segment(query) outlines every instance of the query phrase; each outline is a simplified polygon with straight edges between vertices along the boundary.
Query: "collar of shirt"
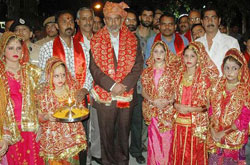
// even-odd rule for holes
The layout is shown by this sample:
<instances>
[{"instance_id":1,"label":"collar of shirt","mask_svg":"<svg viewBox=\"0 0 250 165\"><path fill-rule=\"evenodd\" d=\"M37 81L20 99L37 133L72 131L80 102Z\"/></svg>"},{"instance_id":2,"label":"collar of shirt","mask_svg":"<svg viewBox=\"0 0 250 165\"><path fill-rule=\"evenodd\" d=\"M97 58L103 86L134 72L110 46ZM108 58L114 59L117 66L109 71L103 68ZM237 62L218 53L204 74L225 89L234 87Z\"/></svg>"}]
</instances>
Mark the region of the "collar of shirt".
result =
<instances>
[{"instance_id":1,"label":"collar of shirt","mask_svg":"<svg viewBox=\"0 0 250 165\"><path fill-rule=\"evenodd\" d=\"M169 42L165 39L163 35L161 33L161 39L166 43L169 45L169 44L174 43L175 39L175 34L173 34L172 40Z\"/></svg>"},{"instance_id":2,"label":"collar of shirt","mask_svg":"<svg viewBox=\"0 0 250 165\"><path fill-rule=\"evenodd\" d=\"M60 39L64 47L69 48L67 49L72 49L73 47L73 38L71 36L71 47L68 47L68 46L64 40L59 36Z\"/></svg>"},{"instance_id":3,"label":"collar of shirt","mask_svg":"<svg viewBox=\"0 0 250 165\"><path fill-rule=\"evenodd\" d=\"M136 34L140 39L141 40L142 39L147 40L155 34L156 34L151 28L149 32L149 33L145 38L140 35L139 30L139 25L136 30Z\"/></svg>"},{"instance_id":4,"label":"collar of shirt","mask_svg":"<svg viewBox=\"0 0 250 165\"><path fill-rule=\"evenodd\" d=\"M111 33L110 35L111 43L114 49L115 55L117 60L118 60L118 56L119 46L119 32L117 37L114 37Z\"/></svg>"},{"instance_id":5,"label":"collar of shirt","mask_svg":"<svg viewBox=\"0 0 250 165\"><path fill-rule=\"evenodd\" d=\"M84 43L83 43L85 47L86 45L86 47L89 51L90 47L90 40L88 40L88 38L84 35L83 34Z\"/></svg>"}]
</instances>

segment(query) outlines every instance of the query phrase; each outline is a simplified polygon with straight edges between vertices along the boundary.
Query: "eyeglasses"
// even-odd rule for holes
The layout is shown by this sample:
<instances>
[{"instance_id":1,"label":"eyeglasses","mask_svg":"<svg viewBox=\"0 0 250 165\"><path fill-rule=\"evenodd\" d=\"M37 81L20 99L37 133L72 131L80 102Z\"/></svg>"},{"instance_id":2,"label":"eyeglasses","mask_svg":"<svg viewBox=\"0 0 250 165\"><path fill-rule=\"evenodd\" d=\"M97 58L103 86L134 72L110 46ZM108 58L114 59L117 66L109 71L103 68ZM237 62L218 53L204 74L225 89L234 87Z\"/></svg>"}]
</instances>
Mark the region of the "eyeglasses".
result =
<instances>
[{"instance_id":1,"label":"eyeglasses","mask_svg":"<svg viewBox=\"0 0 250 165\"><path fill-rule=\"evenodd\" d=\"M194 17L196 18L189 18L190 21L195 22L199 22L200 20L200 18L198 17Z\"/></svg>"}]
</instances>

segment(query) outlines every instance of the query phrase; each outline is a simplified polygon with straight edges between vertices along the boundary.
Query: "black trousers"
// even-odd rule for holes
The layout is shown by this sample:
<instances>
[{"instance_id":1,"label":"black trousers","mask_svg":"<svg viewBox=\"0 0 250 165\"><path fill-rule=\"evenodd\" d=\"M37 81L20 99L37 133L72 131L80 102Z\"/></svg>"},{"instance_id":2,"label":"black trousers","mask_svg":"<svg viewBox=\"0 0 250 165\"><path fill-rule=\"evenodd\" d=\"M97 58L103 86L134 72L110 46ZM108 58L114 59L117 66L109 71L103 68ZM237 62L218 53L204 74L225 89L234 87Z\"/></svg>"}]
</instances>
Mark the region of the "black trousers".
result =
<instances>
[{"instance_id":1,"label":"black trousers","mask_svg":"<svg viewBox=\"0 0 250 165\"><path fill-rule=\"evenodd\" d=\"M142 106L143 96L142 98L141 94L137 94L137 104L134 106L132 115L131 126L131 139L130 150L129 148L131 156L137 157L142 155L142 125L143 121L142 110Z\"/></svg>"},{"instance_id":2,"label":"black trousers","mask_svg":"<svg viewBox=\"0 0 250 165\"><path fill-rule=\"evenodd\" d=\"M108 106L94 102L93 107L96 108L98 116L99 128L100 128L101 148L102 164L105 165L128 165L129 161L129 139L130 125L132 113L132 108L117 108L116 106L116 102L113 101L110 106Z\"/></svg>"}]
</instances>

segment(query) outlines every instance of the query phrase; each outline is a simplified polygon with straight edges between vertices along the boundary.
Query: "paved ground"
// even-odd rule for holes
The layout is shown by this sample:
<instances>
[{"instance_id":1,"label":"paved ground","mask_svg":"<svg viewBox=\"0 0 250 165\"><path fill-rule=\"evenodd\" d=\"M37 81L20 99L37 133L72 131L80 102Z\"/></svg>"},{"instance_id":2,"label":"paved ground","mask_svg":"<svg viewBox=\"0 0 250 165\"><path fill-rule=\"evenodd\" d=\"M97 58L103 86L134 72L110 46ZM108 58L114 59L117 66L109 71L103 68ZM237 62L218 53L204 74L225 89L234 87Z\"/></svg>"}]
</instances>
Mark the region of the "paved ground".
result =
<instances>
[{"instance_id":1,"label":"paved ground","mask_svg":"<svg viewBox=\"0 0 250 165\"><path fill-rule=\"evenodd\" d=\"M131 155L130 158L129 165L140 165L136 162L135 157L134 159ZM145 157L146 160L147 152L143 152L143 156ZM92 161L92 165L98 165L96 162ZM143 164L141 165L147 165L145 164L147 163Z\"/></svg>"}]
</instances>

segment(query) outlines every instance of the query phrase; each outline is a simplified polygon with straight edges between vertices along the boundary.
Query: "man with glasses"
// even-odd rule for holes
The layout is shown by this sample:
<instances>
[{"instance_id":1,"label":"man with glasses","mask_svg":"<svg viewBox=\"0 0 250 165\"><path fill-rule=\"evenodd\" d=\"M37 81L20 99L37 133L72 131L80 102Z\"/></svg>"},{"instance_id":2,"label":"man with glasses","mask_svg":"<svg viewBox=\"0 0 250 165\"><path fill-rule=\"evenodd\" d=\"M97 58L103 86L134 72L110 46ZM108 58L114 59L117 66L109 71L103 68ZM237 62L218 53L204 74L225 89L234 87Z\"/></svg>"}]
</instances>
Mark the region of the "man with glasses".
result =
<instances>
[{"instance_id":1,"label":"man with glasses","mask_svg":"<svg viewBox=\"0 0 250 165\"><path fill-rule=\"evenodd\" d=\"M236 48L240 51L240 48L237 40L232 37L225 34L223 34L219 31L219 27L221 20L221 18L219 14L217 9L213 6L209 6L203 10L202 13L202 24L205 29L206 33L205 35L197 40L198 41L202 42L206 49L206 50L213 61L216 65L218 69L220 72L220 77L222 74L221 69L221 65L225 54L228 50L232 48Z\"/></svg>"},{"instance_id":2,"label":"man with glasses","mask_svg":"<svg viewBox=\"0 0 250 165\"><path fill-rule=\"evenodd\" d=\"M199 11L195 10L191 10L188 15L187 20L189 26L189 30L185 32L184 36L188 39L189 43L190 42L193 40L195 39L193 38L192 37L191 32L191 28L192 28L194 24L198 24L201 23L201 16Z\"/></svg>"}]
</instances>

